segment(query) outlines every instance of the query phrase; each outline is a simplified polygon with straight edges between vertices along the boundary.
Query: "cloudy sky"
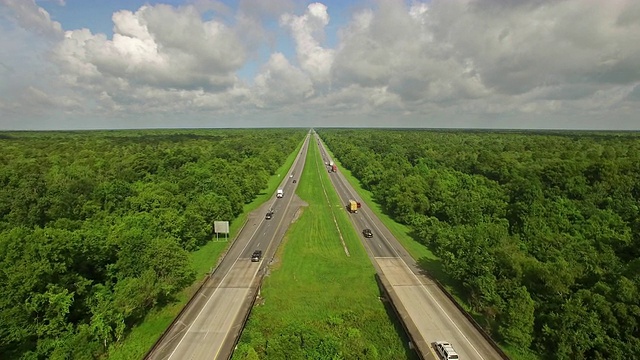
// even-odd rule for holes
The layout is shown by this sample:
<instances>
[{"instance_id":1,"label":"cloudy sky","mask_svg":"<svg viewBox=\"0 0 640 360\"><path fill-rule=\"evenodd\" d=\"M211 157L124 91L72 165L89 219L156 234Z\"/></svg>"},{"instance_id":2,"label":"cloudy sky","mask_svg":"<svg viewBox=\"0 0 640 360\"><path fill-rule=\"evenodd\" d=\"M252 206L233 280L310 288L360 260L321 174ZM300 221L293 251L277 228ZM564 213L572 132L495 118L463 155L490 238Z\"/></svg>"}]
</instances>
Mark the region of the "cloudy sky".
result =
<instances>
[{"instance_id":1,"label":"cloudy sky","mask_svg":"<svg viewBox=\"0 0 640 360\"><path fill-rule=\"evenodd\" d=\"M176 0L154 1L132 0L0 0L0 129L63 129L318 126L591 129L640 129L640 0L369 0L311 2L288 0Z\"/></svg>"}]
</instances>

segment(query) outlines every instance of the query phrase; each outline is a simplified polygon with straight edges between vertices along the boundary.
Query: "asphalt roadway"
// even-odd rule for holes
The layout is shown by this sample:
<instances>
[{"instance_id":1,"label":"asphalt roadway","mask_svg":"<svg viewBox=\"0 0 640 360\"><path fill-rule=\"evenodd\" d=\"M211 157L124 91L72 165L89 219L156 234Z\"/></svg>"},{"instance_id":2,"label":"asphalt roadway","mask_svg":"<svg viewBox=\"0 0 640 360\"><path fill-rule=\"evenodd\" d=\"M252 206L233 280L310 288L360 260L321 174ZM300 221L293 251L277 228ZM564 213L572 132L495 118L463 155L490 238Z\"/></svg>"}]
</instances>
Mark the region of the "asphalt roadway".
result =
<instances>
[{"instance_id":1,"label":"asphalt roadway","mask_svg":"<svg viewBox=\"0 0 640 360\"><path fill-rule=\"evenodd\" d=\"M241 331L244 321L249 312L263 273L266 269L300 205L301 201L294 195L299 177L303 170L310 136L308 135L290 170L278 188L284 191L283 199L274 197L259 209L251 213L246 223L213 273L209 276L200 290L146 357L146 359L193 359L229 359ZM251 262L251 255L256 250L262 250L263 256L259 262ZM266 211L273 209L273 216L270 220L265 219Z\"/></svg>"},{"instance_id":2,"label":"asphalt roadway","mask_svg":"<svg viewBox=\"0 0 640 360\"><path fill-rule=\"evenodd\" d=\"M337 173L330 173L331 181L345 207L351 199L361 202L361 207L358 212L349 215L379 275L384 277L394 293L396 307L401 309L408 318L403 320L413 322L409 328L414 338L418 337L424 345L422 354L425 359L438 359L432 344L437 341L445 341L450 342L461 359L472 359L485 360L502 358L482 335L455 305L425 273L385 226L360 198L338 169ZM331 161L322 142L316 136L314 140L318 145L326 165ZM372 229L373 238L366 238L361 234L364 228Z\"/></svg>"}]
</instances>

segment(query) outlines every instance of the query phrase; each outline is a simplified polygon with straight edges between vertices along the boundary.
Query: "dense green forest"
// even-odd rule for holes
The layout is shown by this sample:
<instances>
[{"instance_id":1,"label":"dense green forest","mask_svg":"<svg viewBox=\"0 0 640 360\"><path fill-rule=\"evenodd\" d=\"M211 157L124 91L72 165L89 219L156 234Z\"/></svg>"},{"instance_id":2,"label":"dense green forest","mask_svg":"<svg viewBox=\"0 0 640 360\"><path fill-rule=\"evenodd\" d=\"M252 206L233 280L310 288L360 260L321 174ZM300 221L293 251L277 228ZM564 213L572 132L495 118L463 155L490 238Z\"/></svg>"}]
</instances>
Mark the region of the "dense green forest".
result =
<instances>
[{"instance_id":1,"label":"dense green forest","mask_svg":"<svg viewBox=\"0 0 640 360\"><path fill-rule=\"evenodd\" d=\"M491 335L513 348L530 349L544 358L569 359L640 359L640 135L633 133L512 133L435 131L322 129L317 131L343 165L353 173L392 217L412 227L416 239L432 249L440 258L444 270Z\"/></svg>"},{"instance_id":2,"label":"dense green forest","mask_svg":"<svg viewBox=\"0 0 640 360\"><path fill-rule=\"evenodd\" d=\"M268 129L260 130L126 131L21 133L0 133L0 291L0 358L47 359L95 358L120 339L153 308L170 302L177 292L195 280L188 253L212 239L212 220L233 220L241 213L244 204L252 200L266 185L269 178L299 144L307 131L299 129L285 130Z\"/></svg>"}]
</instances>

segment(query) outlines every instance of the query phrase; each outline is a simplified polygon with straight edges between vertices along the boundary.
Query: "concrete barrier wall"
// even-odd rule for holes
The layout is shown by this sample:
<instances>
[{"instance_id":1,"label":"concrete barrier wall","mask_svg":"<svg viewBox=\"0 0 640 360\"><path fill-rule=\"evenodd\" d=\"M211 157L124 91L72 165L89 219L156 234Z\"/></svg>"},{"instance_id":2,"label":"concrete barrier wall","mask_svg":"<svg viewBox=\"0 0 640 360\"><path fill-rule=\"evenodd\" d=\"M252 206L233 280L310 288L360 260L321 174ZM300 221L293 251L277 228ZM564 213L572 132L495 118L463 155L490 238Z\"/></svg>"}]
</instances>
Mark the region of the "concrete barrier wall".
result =
<instances>
[{"instance_id":1,"label":"concrete barrier wall","mask_svg":"<svg viewBox=\"0 0 640 360\"><path fill-rule=\"evenodd\" d=\"M420 359L425 360L430 352L429 344L425 341L422 338L417 327L411 318L388 281L385 276L378 272L376 276L379 286L390 301L391 305L410 339Z\"/></svg>"},{"instance_id":2,"label":"concrete barrier wall","mask_svg":"<svg viewBox=\"0 0 640 360\"><path fill-rule=\"evenodd\" d=\"M259 294L265 274L262 270L261 273L255 278L248 295L244 302L242 309L240 313L243 315L242 320L233 335L233 340L230 347L223 346L220 353L220 358L226 358L227 360L231 359L240 338L242 332L248 320Z\"/></svg>"}]
</instances>

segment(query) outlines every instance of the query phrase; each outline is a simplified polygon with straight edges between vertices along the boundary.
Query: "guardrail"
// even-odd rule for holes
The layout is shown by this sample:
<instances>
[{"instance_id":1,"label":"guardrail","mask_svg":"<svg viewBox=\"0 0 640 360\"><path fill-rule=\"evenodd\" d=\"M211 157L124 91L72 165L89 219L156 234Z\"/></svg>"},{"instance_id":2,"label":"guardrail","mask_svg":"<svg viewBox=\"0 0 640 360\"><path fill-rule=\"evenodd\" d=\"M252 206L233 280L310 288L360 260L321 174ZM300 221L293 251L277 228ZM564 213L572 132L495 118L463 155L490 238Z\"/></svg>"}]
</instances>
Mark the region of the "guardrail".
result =
<instances>
[{"instance_id":1,"label":"guardrail","mask_svg":"<svg viewBox=\"0 0 640 360\"><path fill-rule=\"evenodd\" d=\"M227 357L227 360L230 360L240 339L242 331L245 327L250 315L253 308L258 297L267 268L265 267L262 272L262 273L254 282L254 289L252 293L252 297L247 310L239 328L234 337L235 340Z\"/></svg>"},{"instance_id":2,"label":"guardrail","mask_svg":"<svg viewBox=\"0 0 640 360\"><path fill-rule=\"evenodd\" d=\"M386 277L378 272L375 276L379 286L389 300L390 304L403 327L412 344L418 356L422 360L426 360L426 354L430 353L429 344L424 341L420 336L417 340L414 336L415 333L419 335L419 331L404 308L399 309L402 305L402 303L393 292L391 285L386 279Z\"/></svg>"}]
</instances>

